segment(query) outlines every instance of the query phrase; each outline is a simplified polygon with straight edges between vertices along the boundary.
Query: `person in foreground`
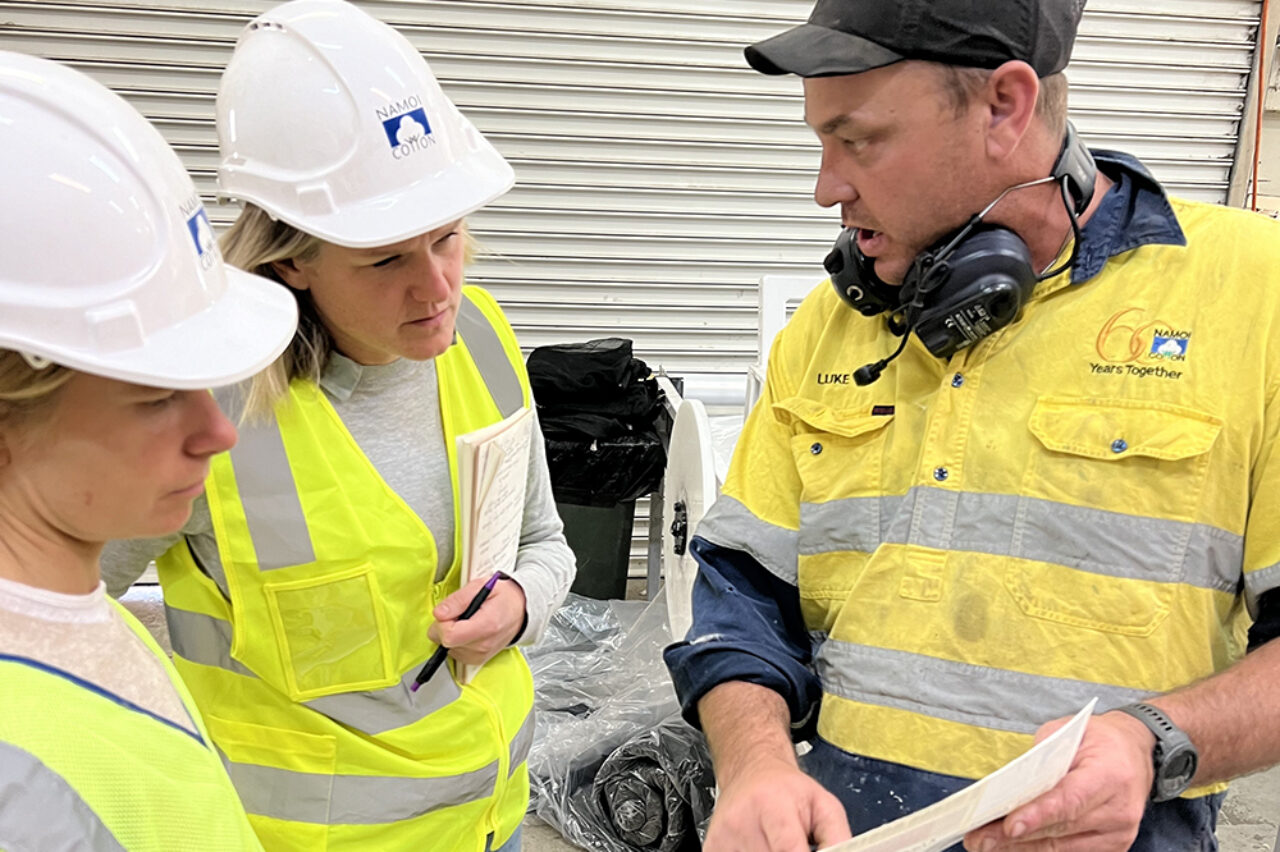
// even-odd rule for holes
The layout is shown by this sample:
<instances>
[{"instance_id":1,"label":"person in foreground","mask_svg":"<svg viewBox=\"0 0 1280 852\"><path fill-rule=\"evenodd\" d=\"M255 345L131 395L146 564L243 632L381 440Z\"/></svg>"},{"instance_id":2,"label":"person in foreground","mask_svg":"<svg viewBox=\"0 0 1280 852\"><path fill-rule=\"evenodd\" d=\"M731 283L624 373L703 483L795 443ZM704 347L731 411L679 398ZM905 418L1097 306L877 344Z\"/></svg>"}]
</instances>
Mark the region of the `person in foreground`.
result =
<instances>
[{"instance_id":1,"label":"person in foreground","mask_svg":"<svg viewBox=\"0 0 1280 852\"><path fill-rule=\"evenodd\" d=\"M1280 464L1273 458L1280 418L1280 224L1249 212L1171 198L1134 156L1085 148L1066 120L1066 68L1084 3L1078 0L819 0L807 23L746 49L756 70L803 77L805 118L823 147L815 200L839 208L845 229L826 263L833 279L812 292L773 345L765 393L744 428L723 493L697 530L693 628L665 653L688 717L708 734L721 791L705 847L711 850L802 850L839 841L931 804L1008 762L1096 696L1100 700L1070 771L1052 791L964 838L968 850L1215 850L1215 824L1228 779L1280 762ZM791 741L815 735L813 748L798 765Z\"/></svg>"},{"instance_id":2,"label":"person in foreground","mask_svg":"<svg viewBox=\"0 0 1280 852\"><path fill-rule=\"evenodd\" d=\"M178 670L196 697L260 840L269 850L411 849L515 852L529 796L526 758L533 736L533 678L517 644L536 640L573 581L574 565L554 504L540 429L532 427L523 503L515 503L519 551L473 617L461 618L488 576L462 581L457 437L494 424L533 402L514 330L490 294L464 283L467 215L507 192L513 170L447 98L424 60L402 35L348 2L296 0L263 13L243 31L218 89L219 189L245 206L222 240L228 261L272 279L299 304L299 331L284 355L239 393L220 396L243 420L239 446L214 460L206 494L179 535L112 544L102 560L108 587L120 593L156 558ZM414 689L419 672L442 644L456 663L484 664L469 682L445 665Z\"/></svg>"},{"instance_id":3,"label":"person in foreground","mask_svg":"<svg viewBox=\"0 0 1280 852\"><path fill-rule=\"evenodd\" d=\"M76 71L33 57L0 51L0 696L0 850L23 850L261 850L199 713L170 663L143 626L105 595L98 555L109 538L170 533L186 522L214 455L233 446L237 434L206 388L244 379L275 359L295 332L296 306L272 283L224 266L216 247L196 239L206 213L178 158L152 126L119 97Z\"/></svg>"}]
</instances>

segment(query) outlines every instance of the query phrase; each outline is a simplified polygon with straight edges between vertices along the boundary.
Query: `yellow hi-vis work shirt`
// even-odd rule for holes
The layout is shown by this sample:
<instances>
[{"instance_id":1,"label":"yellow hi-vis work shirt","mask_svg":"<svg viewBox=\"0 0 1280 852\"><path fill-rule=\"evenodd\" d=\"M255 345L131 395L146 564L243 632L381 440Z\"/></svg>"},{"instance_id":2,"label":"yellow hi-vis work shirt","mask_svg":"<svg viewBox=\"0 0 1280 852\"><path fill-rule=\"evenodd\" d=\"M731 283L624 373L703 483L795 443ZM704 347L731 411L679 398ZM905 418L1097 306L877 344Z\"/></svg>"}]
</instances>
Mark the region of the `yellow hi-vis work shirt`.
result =
<instances>
[{"instance_id":1,"label":"yellow hi-vis work shirt","mask_svg":"<svg viewBox=\"0 0 1280 852\"><path fill-rule=\"evenodd\" d=\"M378 475L315 383L297 380L268 423L246 423L236 448L214 459L206 490L224 574L210 577L197 566L184 540L157 560L177 666L200 707L256 831L269 851L428 849L441 852L483 852L490 841L496 849L518 829L528 802L527 754L532 738L532 677L520 651L510 647L491 659L467 685L460 685L446 666L414 693L408 688L435 647L427 638L433 607L461 585L458 558L442 582L434 583L437 549L430 531ZM455 507L459 494L454 438L498 421L530 401L528 383L514 335L493 299L479 288L465 287L457 321L458 341L435 361Z\"/></svg>"},{"instance_id":2,"label":"yellow hi-vis work shirt","mask_svg":"<svg viewBox=\"0 0 1280 852\"><path fill-rule=\"evenodd\" d=\"M0 695L0 849L12 852L74 849L88 852L262 852L192 699L158 645L131 614L113 601L126 623L162 662L196 729L192 732L72 674L23 657L0 655Z\"/></svg>"},{"instance_id":3,"label":"yellow hi-vis work shirt","mask_svg":"<svg viewBox=\"0 0 1280 852\"><path fill-rule=\"evenodd\" d=\"M826 283L809 296L773 345L764 394L745 425L722 496L696 532L712 544L744 552L798 593L805 628L825 638L814 659L823 692L817 733L847 752L945 775L980 778L1029 748L1036 727L1100 697L1098 712L1178 688L1224 669L1242 656L1249 612L1261 592L1280 586L1280 463L1273 459L1280 413L1280 224L1245 211L1172 200L1187 245L1148 244L1110 256L1097 275L1073 286L1065 273L1040 284L1020 320L945 361L933 357L914 336L877 383L858 388L851 373L891 352L898 342L880 318L869 320L846 307ZM667 657L697 652L702 636Z\"/></svg>"}]
</instances>

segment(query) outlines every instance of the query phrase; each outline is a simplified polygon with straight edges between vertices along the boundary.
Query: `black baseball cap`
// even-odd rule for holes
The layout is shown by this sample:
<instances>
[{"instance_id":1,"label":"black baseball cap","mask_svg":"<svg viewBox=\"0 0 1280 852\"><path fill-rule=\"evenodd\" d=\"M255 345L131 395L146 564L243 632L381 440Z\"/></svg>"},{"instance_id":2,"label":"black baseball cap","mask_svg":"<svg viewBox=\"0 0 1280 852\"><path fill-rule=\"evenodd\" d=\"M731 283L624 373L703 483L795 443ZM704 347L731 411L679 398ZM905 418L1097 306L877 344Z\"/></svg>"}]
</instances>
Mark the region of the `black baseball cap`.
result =
<instances>
[{"instance_id":1,"label":"black baseball cap","mask_svg":"<svg viewBox=\"0 0 1280 852\"><path fill-rule=\"evenodd\" d=\"M1010 60L1025 60L1042 78L1066 68L1086 0L817 0L807 23L745 48L746 59L754 69L767 74L795 74L805 78L859 73L906 59L927 60L951 65L992 69Z\"/></svg>"}]
</instances>

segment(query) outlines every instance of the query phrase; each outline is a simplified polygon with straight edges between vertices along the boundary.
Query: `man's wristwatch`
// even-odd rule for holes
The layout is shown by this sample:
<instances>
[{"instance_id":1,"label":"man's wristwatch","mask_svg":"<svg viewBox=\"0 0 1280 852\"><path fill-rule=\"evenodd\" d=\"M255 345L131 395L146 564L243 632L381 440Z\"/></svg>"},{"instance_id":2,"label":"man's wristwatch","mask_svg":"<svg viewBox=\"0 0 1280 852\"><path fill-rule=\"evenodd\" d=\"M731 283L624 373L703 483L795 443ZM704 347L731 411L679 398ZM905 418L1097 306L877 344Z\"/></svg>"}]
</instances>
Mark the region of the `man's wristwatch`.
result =
<instances>
[{"instance_id":1,"label":"man's wristwatch","mask_svg":"<svg viewBox=\"0 0 1280 852\"><path fill-rule=\"evenodd\" d=\"M1154 778L1151 794L1151 801L1163 802L1177 797L1188 788L1198 766L1198 752L1186 733L1176 726L1162 711L1151 705L1142 702L1115 708L1144 723L1157 739L1153 750Z\"/></svg>"}]
</instances>

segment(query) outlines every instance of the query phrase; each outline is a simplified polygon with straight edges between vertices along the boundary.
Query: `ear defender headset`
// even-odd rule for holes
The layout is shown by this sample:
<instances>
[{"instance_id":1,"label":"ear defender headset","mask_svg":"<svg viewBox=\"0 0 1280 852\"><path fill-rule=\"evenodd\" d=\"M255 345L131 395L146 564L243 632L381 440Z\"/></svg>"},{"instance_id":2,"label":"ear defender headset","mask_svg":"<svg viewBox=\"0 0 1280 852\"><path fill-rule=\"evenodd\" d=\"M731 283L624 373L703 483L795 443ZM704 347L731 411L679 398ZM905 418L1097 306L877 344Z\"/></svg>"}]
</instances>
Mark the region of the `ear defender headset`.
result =
<instances>
[{"instance_id":1,"label":"ear defender headset","mask_svg":"<svg viewBox=\"0 0 1280 852\"><path fill-rule=\"evenodd\" d=\"M844 302L868 318L887 312L889 329L903 339L892 355L854 370L854 381L861 387L876 381L886 366L904 350L909 334L914 332L935 357L946 359L1016 320L1037 283L1057 275L1074 264L1080 247L1079 218L1093 198L1097 169L1093 157L1069 122L1062 149L1050 176L1010 187L962 226L915 257L900 287L887 284L874 273L874 259L866 257L857 246L857 229L844 228L824 262L834 288ZM1056 269L1038 274L1034 271L1028 246L1012 229L983 222L984 217L1011 191L1047 183L1060 185L1064 206L1071 220L1074 242L1070 258Z\"/></svg>"}]
</instances>

